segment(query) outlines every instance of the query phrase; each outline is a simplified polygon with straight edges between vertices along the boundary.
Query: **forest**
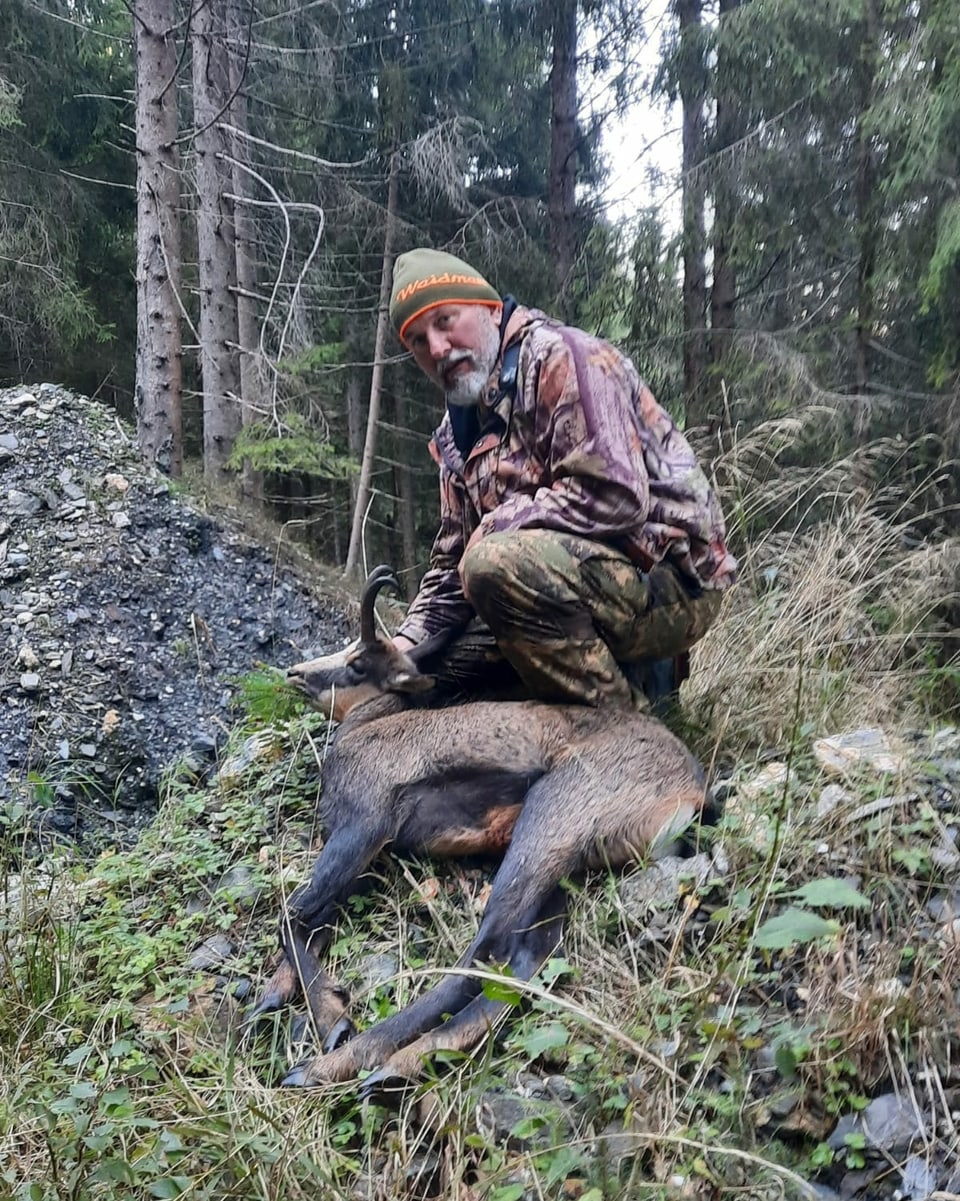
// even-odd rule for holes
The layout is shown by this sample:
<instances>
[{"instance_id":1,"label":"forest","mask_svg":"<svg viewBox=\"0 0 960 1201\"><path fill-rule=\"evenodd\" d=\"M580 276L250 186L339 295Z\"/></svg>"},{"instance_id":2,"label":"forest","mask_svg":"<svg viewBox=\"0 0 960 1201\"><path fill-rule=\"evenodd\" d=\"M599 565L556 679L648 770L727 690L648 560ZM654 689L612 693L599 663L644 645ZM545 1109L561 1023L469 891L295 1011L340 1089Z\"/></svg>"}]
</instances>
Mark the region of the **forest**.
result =
<instances>
[{"instance_id":1,"label":"forest","mask_svg":"<svg viewBox=\"0 0 960 1201\"><path fill-rule=\"evenodd\" d=\"M357 507L366 519L371 556L402 546L402 568L413 583L431 538L436 499L424 442L439 418L437 402L380 318L393 257L415 244L443 246L478 264L502 291L615 340L630 353L660 401L714 447L773 418L822 412L811 454L818 460L889 437L902 447L891 470L909 491L954 460L960 339L954 297L960 261L958 19L952 5L766 1L702 3L448 3L209 4L6 3L0 69L0 379L49 378L104 399L138 420L146 453L170 473L201 460L207 480L240 480L243 491L267 496L328 562L357 566ZM950 525L955 490L943 478L928 506Z\"/></svg>"},{"instance_id":2,"label":"forest","mask_svg":"<svg viewBox=\"0 0 960 1201\"><path fill-rule=\"evenodd\" d=\"M133 429L139 458L172 498L245 516L277 546L309 551L340 602L374 563L391 562L410 597L427 563L438 515L436 469L426 450L443 402L388 327L387 302L395 258L416 245L446 249L473 264L500 290L621 346L701 455L721 496L740 579L695 655L671 723L710 771L726 813L664 898L647 894L646 873L571 887L570 939L533 982L485 981L514 1010L509 1034L473 1061L446 1062L393 1113L361 1105L347 1089L302 1096L274 1087L298 1054L283 1018L254 1049L238 1040L244 987L265 975L280 899L306 874L315 842L315 783L328 729L264 675L241 681L242 710L212 778L178 767L162 785L157 818L135 847L48 861L27 883L36 848L31 813L88 780L30 773L27 802L0 810L1 895L21 898L0 912L0 1194L17 1198L340 1197L531 1201L547 1198L950 1198L960 1193L960 992L960 469L960 6L950 0L153 0L5 0L0 7L0 390L0 415L34 411L12 389L49 383L102 403ZM331 954L370 1023L405 1001L469 940L485 891L481 872L412 862L374 876L389 923L368 897L349 905ZM7 514L0 513L0 605L10 605L10 668L0 690L12 712L23 662L8 576ZM175 641L191 671L201 643L192 612ZM105 531L126 500L91 489ZM210 966L195 951L228 934L231 951ZM878 1134L880 1111L907 1114L907 1132Z\"/></svg>"}]
</instances>

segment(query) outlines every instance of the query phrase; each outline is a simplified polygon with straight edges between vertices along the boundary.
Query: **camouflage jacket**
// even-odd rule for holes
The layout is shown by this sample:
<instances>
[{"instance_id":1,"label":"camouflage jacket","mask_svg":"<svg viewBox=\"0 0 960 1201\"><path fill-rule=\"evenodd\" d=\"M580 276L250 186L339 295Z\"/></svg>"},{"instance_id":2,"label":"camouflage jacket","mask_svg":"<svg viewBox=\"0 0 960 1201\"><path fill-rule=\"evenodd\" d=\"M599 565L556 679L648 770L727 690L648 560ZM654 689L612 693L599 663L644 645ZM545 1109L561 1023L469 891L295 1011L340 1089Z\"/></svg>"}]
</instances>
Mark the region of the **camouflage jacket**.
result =
<instances>
[{"instance_id":1,"label":"camouflage jacket","mask_svg":"<svg viewBox=\"0 0 960 1201\"><path fill-rule=\"evenodd\" d=\"M616 546L643 571L667 557L697 586L720 589L733 582L737 563L726 549L724 522L717 499L686 440L640 379L632 363L608 343L550 319L539 311L518 307L509 319L502 346L521 340L516 394L503 394L499 388L500 362L491 375L481 413L481 432L465 460L456 446L449 414L445 415L429 446L440 469L441 519L428 570L399 632L416 642L443 629L465 624L473 614L461 587L458 566L469 543L490 534L527 528L548 528Z\"/></svg>"}]
</instances>

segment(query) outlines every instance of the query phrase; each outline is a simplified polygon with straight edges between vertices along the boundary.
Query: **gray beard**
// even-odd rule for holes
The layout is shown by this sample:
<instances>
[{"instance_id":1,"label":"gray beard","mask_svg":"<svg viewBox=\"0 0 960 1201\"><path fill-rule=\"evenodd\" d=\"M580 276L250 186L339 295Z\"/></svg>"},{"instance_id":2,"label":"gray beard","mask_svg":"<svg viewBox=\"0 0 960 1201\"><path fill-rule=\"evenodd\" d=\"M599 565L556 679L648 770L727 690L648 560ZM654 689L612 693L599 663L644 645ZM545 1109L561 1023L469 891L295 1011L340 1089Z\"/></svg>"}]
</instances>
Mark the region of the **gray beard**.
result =
<instances>
[{"instance_id":1,"label":"gray beard","mask_svg":"<svg viewBox=\"0 0 960 1201\"><path fill-rule=\"evenodd\" d=\"M500 334L492 324L488 330L485 329L483 343L474 356L468 352L455 351L447 358L447 366L469 359L473 365L472 369L456 377L451 388L444 391L447 404L459 407L467 407L479 403L483 399L487 382L499 356L500 344Z\"/></svg>"},{"instance_id":2,"label":"gray beard","mask_svg":"<svg viewBox=\"0 0 960 1201\"><path fill-rule=\"evenodd\" d=\"M483 397L487 381L489 377L489 371L478 367L466 373L461 373L456 379L453 387L445 392L445 397L447 404L462 407L478 404Z\"/></svg>"}]
</instances>

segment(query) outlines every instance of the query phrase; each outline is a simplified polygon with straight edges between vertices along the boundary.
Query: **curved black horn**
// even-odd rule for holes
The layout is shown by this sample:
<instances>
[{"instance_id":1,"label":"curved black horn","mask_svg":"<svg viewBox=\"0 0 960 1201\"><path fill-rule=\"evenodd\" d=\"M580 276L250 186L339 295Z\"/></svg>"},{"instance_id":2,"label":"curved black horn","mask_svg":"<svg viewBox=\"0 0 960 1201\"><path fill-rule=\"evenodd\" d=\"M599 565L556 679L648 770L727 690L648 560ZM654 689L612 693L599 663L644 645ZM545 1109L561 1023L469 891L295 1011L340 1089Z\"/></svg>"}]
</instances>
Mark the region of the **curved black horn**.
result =
<instances>
[{"instance_id":1,"label":"curved black horn","mask_svg":"<svg viewBox=\"0 0 960 1201\"><path fill-rule=\"evenodd\" d=\"M370 572L363 586L360 601L360 639L364 644L376 641L376 631L374 613L375 600L382 588L389 586L399 593L400 587L393 569L387 565L379 565Z\"/></svg>"}]
</instances>

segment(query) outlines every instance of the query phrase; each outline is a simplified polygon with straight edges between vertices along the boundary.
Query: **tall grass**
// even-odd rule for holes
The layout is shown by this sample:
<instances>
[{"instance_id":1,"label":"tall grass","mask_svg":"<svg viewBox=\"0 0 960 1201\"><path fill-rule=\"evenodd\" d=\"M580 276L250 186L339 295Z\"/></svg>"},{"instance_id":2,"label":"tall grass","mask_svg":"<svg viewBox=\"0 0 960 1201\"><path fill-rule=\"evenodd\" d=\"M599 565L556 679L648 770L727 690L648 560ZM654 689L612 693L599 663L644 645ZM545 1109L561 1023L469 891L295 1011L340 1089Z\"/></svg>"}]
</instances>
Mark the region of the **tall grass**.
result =
<instances>
[{"instance_id":1,"label":"tall grass","mask_svg":"<svg viewBox=\"0 0 960 1201\"><path fill-rule=\"evenodd\" d=\"M958 464L938 464L918 480L912 467L925 458L924 446L885 439L831 458L817 447L831 447L830 430L842 434L835 408L811 404L791 416L764 422L741 436L734 427L716 465L724 482L731 540L740 560L739 584L728 597L720 619L694 653L694 670L683 697L690 716L728 755L781 745L787 737L798 697L804 728L820 734L877 724L899 729L922 728L960 702L960 641L955 633L960 606L960 538L945 532L948 516L955 527L960 513L943 508L942 484Z\"/></svg>"}]
</instances>

